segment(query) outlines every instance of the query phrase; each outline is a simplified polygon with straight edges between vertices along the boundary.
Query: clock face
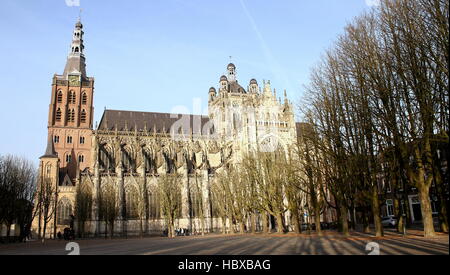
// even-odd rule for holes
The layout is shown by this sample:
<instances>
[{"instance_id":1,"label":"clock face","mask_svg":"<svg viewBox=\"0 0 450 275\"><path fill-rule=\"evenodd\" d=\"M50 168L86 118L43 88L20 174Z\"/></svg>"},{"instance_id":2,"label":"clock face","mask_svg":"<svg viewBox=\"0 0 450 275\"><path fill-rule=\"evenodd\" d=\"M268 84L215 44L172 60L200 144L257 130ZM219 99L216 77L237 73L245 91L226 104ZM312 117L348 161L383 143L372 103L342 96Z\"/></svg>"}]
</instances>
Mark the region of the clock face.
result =
<instances>
[{"instance_id":1,"label":"clock face","mask_svg":"<svg viewBox=\"0 0 450 275\"><path fill-rule=\"evenodd\" d=\"M69 76L69 85L72 86L79 86L79 76Z\"/></svg>"}]
</instances>

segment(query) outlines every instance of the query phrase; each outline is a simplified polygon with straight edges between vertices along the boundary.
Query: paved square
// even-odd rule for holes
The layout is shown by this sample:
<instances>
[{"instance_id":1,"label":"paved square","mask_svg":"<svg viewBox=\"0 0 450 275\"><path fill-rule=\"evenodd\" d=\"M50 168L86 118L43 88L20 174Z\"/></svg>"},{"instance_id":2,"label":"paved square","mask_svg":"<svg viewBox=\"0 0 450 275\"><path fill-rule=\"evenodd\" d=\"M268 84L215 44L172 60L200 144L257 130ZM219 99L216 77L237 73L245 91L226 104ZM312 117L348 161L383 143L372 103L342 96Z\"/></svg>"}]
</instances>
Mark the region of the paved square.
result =
<instances>
[{"instance_id":1,"label":"paved square","mask_svg":"<svg viewBox=\"0 0 450 275\"><path fill-rule=\"evenodd\" d=\"M114 240L104 239L76 240L80 247L80 254L85 255L175 255L362 255L370 253L366 250L366 245L371 242L375 242L379 244L381 255L403 255L407 254L418 255L440 255L449 253L449 239L448 234L438 234L436 238L428 239L421 237L420 232L410 232L407 238L393 232L386 232L386 236L382 238L376 238L369 235L358 233L352 233L351 237L345 238L336 232L325 232L321 238L315 235L297 235L293 234L281 235L272 234L268 235L257 234L253 235L232 235L228 236L218 235L179 237L171 239L161 237L145 238L113 239ZM0 254L28 255L62 255L70 253L65 251L66 241L47 240L45 244L35 241L19 244L0 244Z\"/></svg>"}]
</instances>

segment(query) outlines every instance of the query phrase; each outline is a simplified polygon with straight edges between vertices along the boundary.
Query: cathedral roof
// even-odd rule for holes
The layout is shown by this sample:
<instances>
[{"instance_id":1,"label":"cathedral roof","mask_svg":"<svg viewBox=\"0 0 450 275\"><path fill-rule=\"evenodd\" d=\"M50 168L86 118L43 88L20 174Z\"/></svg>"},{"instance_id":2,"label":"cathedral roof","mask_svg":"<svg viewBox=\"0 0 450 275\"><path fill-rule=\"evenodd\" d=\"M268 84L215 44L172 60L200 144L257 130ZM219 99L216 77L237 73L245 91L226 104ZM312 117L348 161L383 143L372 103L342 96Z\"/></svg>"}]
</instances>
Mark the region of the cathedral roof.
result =
<instances>
[{"instance_id":1,"label":"cathedral roof","mask_svg":"<svg viewBox=\"0 0 450 275\"><path fill-rule=\"evenodd\" d=\"M184 132L189 135L192 131L195 134L199 134L204 127L210 120L208 116L194 115L188 115L164 113L146 112L111 110L105 110L97 130L115 130L117 124L117 130L120 131L126 131L124 130L142 132L146 130L151 133L156 130L156 133L170 133L171 127L184 116L189 117L189 123L185 128L186 130L189 126L189 133Z\"/></svg>"},{"instance_id":2,"label":"cathedral roof","mask_svg":"<svg viewBox=\"0 0 450 275\"><path fill-rule=\"evenodd\" d=\"M241 85L240 86L236 80L235 82L231 82L229 85L230 93L238 93L242 94L246 93L246 91Z\"/></svg>"}]
</instances>

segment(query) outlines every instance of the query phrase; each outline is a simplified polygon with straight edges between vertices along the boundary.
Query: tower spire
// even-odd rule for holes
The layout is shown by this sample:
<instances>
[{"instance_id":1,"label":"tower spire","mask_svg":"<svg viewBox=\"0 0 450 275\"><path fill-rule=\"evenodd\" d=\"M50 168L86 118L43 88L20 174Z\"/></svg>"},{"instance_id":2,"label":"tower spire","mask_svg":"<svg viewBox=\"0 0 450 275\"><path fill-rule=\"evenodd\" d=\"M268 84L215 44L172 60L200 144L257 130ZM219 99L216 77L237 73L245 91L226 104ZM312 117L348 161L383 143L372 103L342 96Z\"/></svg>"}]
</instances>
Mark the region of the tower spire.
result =
<instances>
[{"instance_id":1,"label":"tower spire","mask_svg":"<svg viewBox=\"0 0 450 275\"><path fill-rule=\"evenodd\" d=\"M80 8L78 20L78 22L81 22L81 14L83 10L84 9Z\"/></svg>"},{"instance_id":2,"label":"tower spire","mask_svg":"<svg viewBox=\"0 0 450 275\"><path fill-rule=\"evenodd\" d=\"M77 22L74 29L72 39L71 45L71 49L68 57L64 71L64 76L68 78L68 75L80 75L83 79L87 79L86 72L86 68L84 52L84 43L83 38L84 34L83 29L83 25L81 22L81 9L80 14Z\"/></svg>"},{"instance_id":3,"label":"tower spire","mask_svg":"<svg viewBox=\"0 0 450 275\"><path fill-rule=\"evenodd\" d=\"M46 150L45 153L41 158L56 158L58 157L56 152L55 152L53 140L52 135L49 135L48 137Z\"/></svg>"},{"instance_id":4,"label":"tower spire","mask_svg":"<svg viewBox=\"0 0 450 275\"><path fill-rule=\"evenodd\" d=\"M228 78L227 76L229 82L236 82L236 66L232 63L231 63L227 66L228 76Z\"/></svg>"}]
</instances>

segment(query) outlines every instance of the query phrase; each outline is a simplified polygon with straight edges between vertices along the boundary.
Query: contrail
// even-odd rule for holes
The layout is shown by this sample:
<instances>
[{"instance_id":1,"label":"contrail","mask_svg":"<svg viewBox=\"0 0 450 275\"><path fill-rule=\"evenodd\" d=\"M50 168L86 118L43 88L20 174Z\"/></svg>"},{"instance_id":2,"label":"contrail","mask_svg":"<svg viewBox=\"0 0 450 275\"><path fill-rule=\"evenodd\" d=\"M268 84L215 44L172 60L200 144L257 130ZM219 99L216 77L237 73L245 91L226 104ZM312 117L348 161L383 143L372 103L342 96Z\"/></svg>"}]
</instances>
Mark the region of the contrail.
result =
<instances>
[{"instance_id":1,"label":"contrail","mask_svg":"<svg viewBox=\"0 0 450 275\"><path fill-rule=\"evenodd\" d=\"M285 86L288 86L285 88L291 88L290 82L280 65L278 63L273 56L271 51L264 39L254 19L248 10L244 2L244 0L240 0L241 5L247 17L251 24L251 25L257 36L260 41L263 52L266 59L271 67L270 69L275 76L283 81Z\"/></svg>"}]
</instances>

